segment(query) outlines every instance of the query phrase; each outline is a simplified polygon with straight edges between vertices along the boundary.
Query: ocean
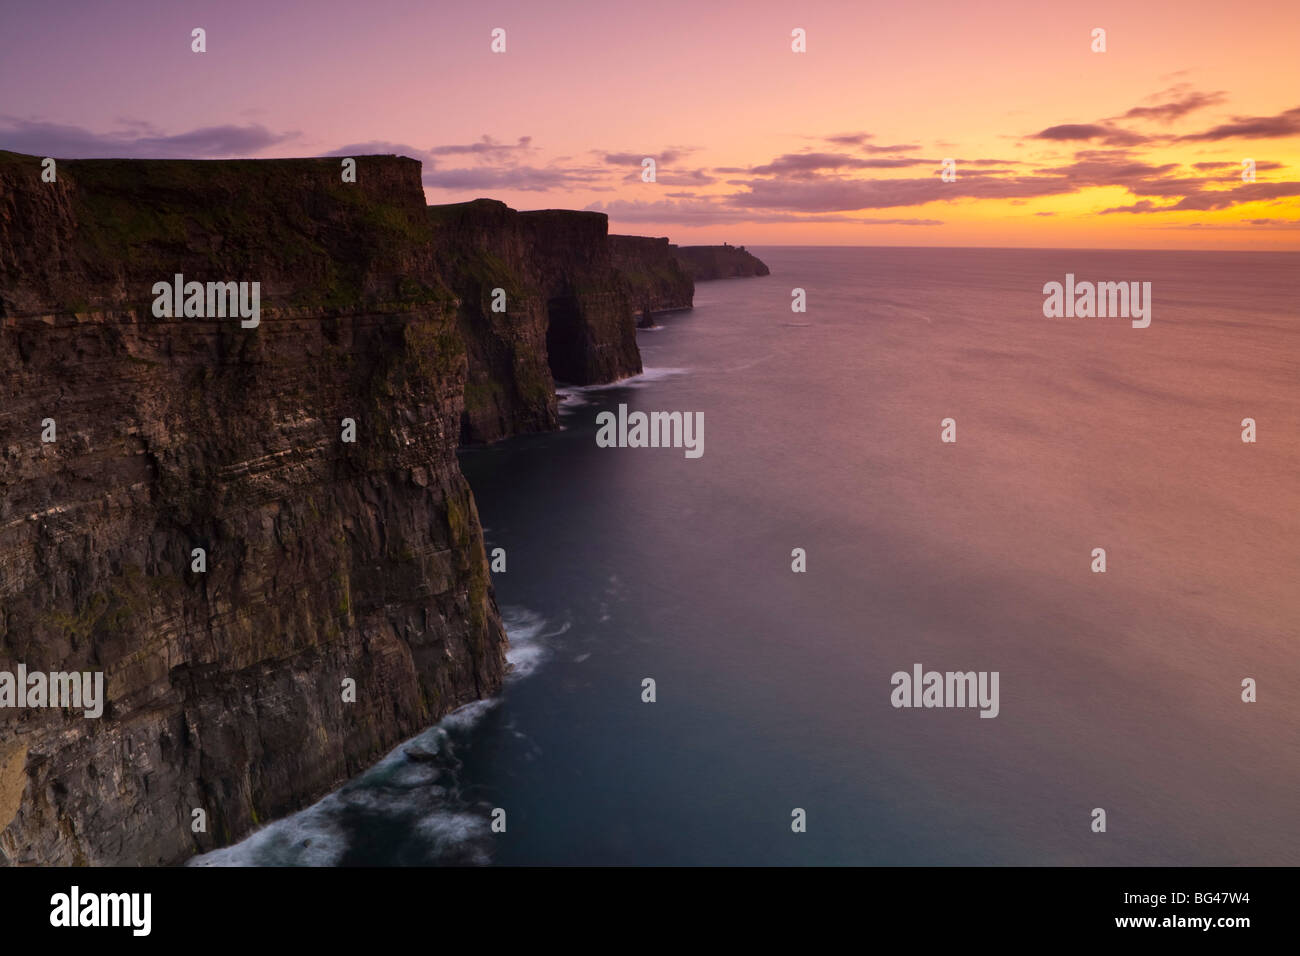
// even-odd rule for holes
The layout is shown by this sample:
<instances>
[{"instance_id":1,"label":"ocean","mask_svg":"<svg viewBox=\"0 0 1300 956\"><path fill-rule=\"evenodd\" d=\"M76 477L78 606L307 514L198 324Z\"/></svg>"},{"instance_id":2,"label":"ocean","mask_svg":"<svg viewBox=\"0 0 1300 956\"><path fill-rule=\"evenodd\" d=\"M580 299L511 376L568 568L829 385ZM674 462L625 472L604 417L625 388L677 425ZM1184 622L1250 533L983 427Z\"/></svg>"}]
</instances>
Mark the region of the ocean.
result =
<instances>
[{"instance_id":1,"label":"ocean","mask_svg":"<svg viewBox=\"0 0 1300 956\"><path fill-rule=\"evenodd\" d=\"M500 697L462 709L315 805L195 864L1174 865L1300 865L1300 253L757 247L772 276L698 284L695 310L667 315L638 335L647 373L617 385L564 391L563 429L461 453L491 548L505 548L508 568L493 579L511 637L514 672ZM618 409L704 413L704 455L689 459L680 448L598 448L596 415ZM1151 326L1135 329L1127 318L1045 318L1043 285L1074 281L1151 283ZM893 673L923 670L998 672L998 716L970 707L893 707ZM792 289L805 289L807 312L791 312ZM941 442L942 420L954 420L956 442ZM1242 442L1244 418L1254 419L1257 441ZM793 549L804 549L806 572L792 572ZM1258 699L1241 699L1248 678Z\"/></svg>"}]
</instances>

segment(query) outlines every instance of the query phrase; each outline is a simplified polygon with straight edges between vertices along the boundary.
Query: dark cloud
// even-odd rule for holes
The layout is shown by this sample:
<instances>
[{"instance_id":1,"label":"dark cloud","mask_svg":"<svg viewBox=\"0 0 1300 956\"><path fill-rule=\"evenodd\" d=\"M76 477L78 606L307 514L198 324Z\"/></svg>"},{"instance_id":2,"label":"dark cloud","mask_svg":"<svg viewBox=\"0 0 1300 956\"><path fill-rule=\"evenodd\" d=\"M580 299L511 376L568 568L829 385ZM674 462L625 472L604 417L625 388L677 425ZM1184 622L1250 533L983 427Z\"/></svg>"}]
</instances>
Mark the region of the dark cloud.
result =
<instances>
[{"instance_id":1,"label":"dark cloud","mask_svg":"<svg viewBox=\"0 0 1300 956\"><path fill-rule=\"evenodd\" d=\"M1205 186L1217 182L1212 178L1171 177L1131 183L1127 187L1134 196L1179 197L1201 192Z\"/></svg>"},{"instance_id":2,"label":"dark cloud","mask_svg":"<svg viewBox=\"0 0 1300 956\"><path fill-rule=\"evenodd\" d=\"M921 165L929 165L936 161L919 158L907 158L885 159L865 159L859 168L870 169L881 169L902 168Z\"/></svg>"},{"instance_id":3,"label":"dark cloud","mask_svg":"<svg viewBox=\"0 0 1300 956\"><path fill-rule=\"evenodd\" d=\"M534 149L531 136L522 136L512 143L502 143L485 134L480 140L466 144L446 144L423 148L386 141L369 141L341 147L326 154L333 156L369 153L395 153L419 159L423 164L423 184L432 188L471 191L508 189L529 192L536 192L567 188L579 188L595 191L611 191L604 183L609 178L603 167L566 164L561 157L542 167L518 163L519 156ZM447 156L466 157L477 165L443 169L438 158Z\"/></svg>"},{"instance_id":4,"label":"dark cloud","mask_svg":"<svg viewBox=\"0 0 1300 956\"><path fill-rule=\"evenodd\" d=\"M707 225L732 222L783 223L832 222L871 225L903 225L926 226L943 225L943 220L915 218L876 218L836 215L811 215L795 212L782 212L737 208L707 199L684 201L668 201L646 202L619 200L606 203L594 203L587 206L588 210L604 212L614 221L633 223L641 222L672 223L683 225Z\"/></svg>"},{"instance_id":5,"label":"dark cloud","mask_svg":"<svg viewBox=\"0 0 1300 956\"><path fill-rule=\"evenodd\" d=\"M1125 188L1132 196L1144 200L1130 205L1113 207L1102 210L1102 214L1122 212L1147 213L1167 211L1178 208L1218 209L1247 199L1225 200L1225 191L1207 191L1206 187L1223 183L1223 177L1210 175L1195 177L1173 175L1182 166L1172 163L1154 165L1137 160L1130 151L1119 151L1109 156L1102 151L1082 151L1076 154L1076 161L1065 165L1035 169L1037 174L1049 177L1059 177L1072 188L1119 186ZM1186 206L1158 205L1147 198L1178 199ZM1220 164L1207 163L1198 165L1216 169ZM1228 165L1239 173L1241 167Z\"/></svg>"},{"instance_id":6,"label":"dark cloud","mask_svg":"<svg viewBox=\"0 0 1300 956\"><path fill-rule=\"evenodd\" d=\"M657 172L656 181L661 184L670 185L697 186L707 185L715 183L716 179L708 175L704 169L693 169L680 173L671 171L667 173Z\"/></svg>"},{"instance_id":7,"label":"dark cloud","mask_svg":"<svg viewBox=\"0 0 1300 956\"><path fill-rule=\"evenodd\" d=\"M1197 222L1166 225L1165 228L1196 228L1210 230L1255 230L1261 228L1294 229L1300 228L1300 220L1290 220L1273 218L1242 219L1234 223L1216 222Z\"/></svg>"},{"instance_id":8,"label":"dark cloud","mask_svg":"<svg viewBox=\"0 0 1300 956\"><path fill-rule=\"evenodd\" d=\"M832 135L821 137L823 141L840 146L852 146L863 145L866 140L874 138L873 134L862 132L850 133Z\"/></svg>"},{"instance_id":9,"label":"dark cloud","mask_svg":"<svg viewBox=\"0 0 1300 956\"><path fill-rule=\"evenodd\" d=\"M1093 139L1106 134L1109 130L1105 127L1097 124L1068 124L1049 127L1035 134L1033 138L1068 141Z\"/></svg>"},{"instance_id":10,"label":"dark cloud","mask_svg":"<svg viewBox=\"0 0 1300 956\"><path fill-rule=\"evenodd\" d=\"M1236 138L1278 138L1300 134L1300 106L1269 117L1234 117L1232 122L1220 125L1202 132L1178 137L1178 141L1215 141Z\"/></svg>"},{"instance_id":11,"label":"dark cloud","mask_svg":"<svg viewBox=\"0 0 1300 956\"><path fill-rule=\"evenodd\" d=\"M408 144L385 141L369 141L341 147L326 154L331 156L352 155L368 153L396 153L421 160L425 165L425 173L438 166L437 156L468 156L488 163L495 161L507 163L504 168L513 168L514 156L531 149L532 136L520 136L515 143L502 143L485 134L479 141L466 144L445 144L425 148L413 147Z\"/></svg>"},{"instance_id":12,"label":"dark cloud","mask_svg":"<svg viewBox=\"0 0 1300 956\"><path fill-rule=\"evenodd\" d=\"M900 144L885 146L865 145L860 147L862 151L871 154L883 154L906 152L912 152L921 148L918 144Z\"/></svg>"},{"instance_id":13,"label":"dark cloud","mask_svg":"<svg viewBox=\"0 0 1300 956\"><path fill-rule=\"evenodd\" d=\"M1126 153L1112 156L1090 151L1076 155L1076 161L1059 166L1043 167L1033 170L1036 174L1049 177L1058 177L1074 186L1126 186L1147 183L1178 168L1178 164L1173 163L1154 165L1132 159Z\"/></svg>"},{"instance_id":14,"label":"dark cloud","mask_svg":"<svg viewBox=\"0 0 1300 956\"><path fill-rule=\"evenodd\" d=\"M635 165L639 167L643 160L648 157L655 159L657 165L670 164L696 150L693 149L677 147L663 150L658 153L613 152L604 154L604 162L611 165Z\"/></svg>"},{"instance_id":15,"label":"dark cloud","mask_svg":"<svg viewBox=\"0 0 1300 956\"><path fill-rule=\"evenodd\" d=\"M164 134L148 123L128 120L127 129L106 133L97 133L77 126L26 120L0 114L0 147L23 153L60 158L224 158L248 156L297 138L298 132L276 133L259 124L208 126L177 134Z\"/></svg>"},{"instance_id":16,"label":"dark cloud","mask_svg":"<svg viewBox=\"0 0 1300 956\"><path fill-rule=\"evenodd\" d=\"M426 170L437 164L430 151L401 143L378 140L373 140L350 144L322 154L326 156L350 156L392 154L413 158L423 162Z\"/></svg>"},{"instance_id":17,"label":"dark cloud","mask_svg":"<svg viewBox=\"0 0 1300 956\"><path fill-rule=\"evenodd\" d=\"M520 136L515 144L506 144L500 143L485 134L480 140L469 144L460 144L444 145L433 147L429 152L434 155L454 155L465 154L490 157L499 157L531 149L531 136Z\"/></svg>"},{"instance_id":18,"label":"dark cloud","mask_svg":"<svg viewBox=\"0 0 1300 956\"><path fill-rule=\"evenodd\" d=\"M1123 213L1156 213L1176 211L1207 211L1225 209L1245 203L1300 196L1300 181L1279 183L1256 183L1244 184L1232 189L1207 191L1203 190L1182 196L1177 202L1170 205L1158 205L1148 200L1142 200L1128 206L1113 207L1102 211L1102 214Z\"/></svg>"},{"instance_id":19,"label":"dark cloud","mask_svg":"<svg viewBox=\"0 0 1300 956\"><path fill-rule=\"evenodd\" d=\"M1143 213L1164 211L1167 207L1161 207L1157 206L1149 200L1143 200L1128 206L1113 207L1101 210L1100 215L1105 215L1119 213Z\"/></svg>"},{"instance_id":20,"label":"dark cloud","mask_svg":"<svg viewBox=\"0 0 1300 956\"><path fill-rule=\"evenodd\" d=\"M519 191L545 191L558 188L571 187L593 188L590 184L600 181L601 175L595 171L579 168L510 166L484 166L465 168L424 170L423 183L433 188L465 190L504 189Z\"/></svg>"},{"instance_id":21,"label":"dark cloud","mask_svg":"<svg viewBox=\"0 0 1300 956\"><path fill-rule=\"evenodd\" d=\"M867 159L835 153L802 153L784 154L763 165L753 167L747 171L754 175L785 176L793 178L810 178L825 170L884 168L895 168L920 164L925 161L917 159Z\"/></svg>"},{"instance_id":22,"label":"dark cloud","mask_svg":"<svg viewBox=\"0 0 1300 956\"><path fill-rule=\"evenodd\" d=\"M1129 131L1123 130L1108 124L1095 123L1091 124L1066 124L1049 127L1035 134L1029 138L1056 141L1086 141L1097 140L1106 145L1122 147L1136 145L1147 141L1148 137Z\"/></svg>"},{"instance_id":23,"label":"dark cloud","mask_svg":"<svg viewBox=\"0 0 1300 956\"><path fill-rule=\"evenodd\" d=\"M1225 161L1221 162L1204 162L1192 164L1192 168L1201 171L1221 171L1230 172L1239 175L1243 168L1240 161ZM1284 164L1272 161L1257 161L1255 165L1256 170L1274 170L1284 168Z\"/></svg>"},{"instance_id":24,"label":"dark cloud","mask_svg":"<svg viewBox=\"0 0 1300 956\"><path fill-rule=\"evenodd\" d=\"M915 151L921 148L918 144L902 144L878 146L869 144L866 140L875 139L874 134L863 132L854 132L821 136L807 136L803 138L830 144L837 147L853 147L864 153L873 154L892 154Z\"/></svg>"},{"instance_id":25,"label":"dark cloud","mask_svg":"<svg viewBox=\"0 0 1300 956\"><path fill-rule=\"evenodd\" d=\"M1198 91L1183 83L1147 97L1149 105L1135 106L1118 116L1091 123L1063 124L1047 127L1029 138L1060 142L1096 142L1105 146L1124 148L1147 143L1170 142L1171 136L1149 136L1117 125L1116 120L1152 121L1168 124L1195 111L1222 102L1225 97L1223 92Z\"/></svg>"},{"instance_id":26,"label":"dark cloud","mask_svg":"<svg viewBox=\"0 0 1300 956\"><path fill-rule=\"evenodd\" d=\"M1242 203L1289 197L1300 196L1300 182L1280 182L1278 183L1248 183L1226 190L1207 191L1183 197L1179 202L1169 208L1176 211L1185 210L1203 211L1225 209Z\"/></svg>"},{"instance_id":27,"label":"dark cloud","mask_svg":"<svg viewBox=\"0 0 1300 956\"><path fill-rule=\"evenodd\" d=\"M714 184L717 180L709 175L704 169L696 169L679 172L657 168L656 172L655 183L660 185L683 186L700 186ZM641 182L641 167L629 171L621 178L624 183L634 183Z\"/></svg>"},{"instance_id":28,"label":"dark cloud","mask_svg":"<svg viewBox=\"0 0 1300 956\"><path fill-rule=\"evenodd\" d=\"M1134 107L1123 114L1118 118L1127 119L1151 120L1168 123L1193 111L1222 102L1225 97L1224 92L1203 92L1191 90L1186 84L1181 84L1147 99L1158 99L1165 97L1173 97L1155 105Z\"/></svg>"},{"instance_id":29,"label":"dark cloud","mask_svg":"<svg viewBox=\"0 0 1300 956\"><path fill-rule=\"evenodd\" d=\"M900 207L963 198L1033 198L1073 191L1073 187L1057 177L1019 177L997 178L980 174L968 174L951 183L944 183L936 176L919 179L869 179L829 178L810 181L767 179L750 180L741 184L749 191L736 193L724 198L728 206L810 213L843 212L863 209Z\"/></svg>"}]
</instances>

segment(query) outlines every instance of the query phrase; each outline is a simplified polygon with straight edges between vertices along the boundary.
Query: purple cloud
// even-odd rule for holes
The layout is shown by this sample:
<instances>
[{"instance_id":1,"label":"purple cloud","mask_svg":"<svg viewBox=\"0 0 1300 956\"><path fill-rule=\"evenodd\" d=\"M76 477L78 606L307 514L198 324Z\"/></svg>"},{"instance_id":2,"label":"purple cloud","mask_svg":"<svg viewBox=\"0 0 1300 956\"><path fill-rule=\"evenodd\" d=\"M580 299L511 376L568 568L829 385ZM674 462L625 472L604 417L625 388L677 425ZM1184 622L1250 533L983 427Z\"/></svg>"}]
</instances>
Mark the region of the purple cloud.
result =
<instances>
[{"instance_id":1,"label":"purple cloud","mask_svg":"<svg viewBox=\"0 0 1300 956\"><path fill-rule=\"evenodd\" d=\"M17 152L61 158L226 158L246 156L297 138L298 132L276 133L259 124L206 126L183 133L167 135L146 123L130 120L128 129L115 132L97 133L77 126L26 120L0 114L0 146Z\"/></svg>"},{"instance_id":2,"label":"purple cloud","mask_svg":"<svg viewBox=\"0 0 1300 956\"><path fill-rule=\"evenodd\" d=\"M1148 137L1105 124L1094 123L1092 124L1066 124L1049 127L1035 134L1031 138L1056 141L1080 141L1100 140L1104 145L1119 146L1127 146L1136 145L1147 141Z\"/></svg>"},{"instance_id":3,"label":"purple cloud","mask_svg":"<svg viewBox=\"0 0 1300 956\"><path fill-rule=\"evenodd\" d=\"M520 136L515 144L504 144L496 141L488 135L484 135L479 141L468 144L458 144L444 145L433 147L429 152L435 155L446 155L465 154L492 157L498 157L531 149L532 136Z\"/></svg>"},{"instance_id":4,"label":"purple cloud","mask_svg":"<svg viewBox=\"0 0 1300 956\"><path fill-rule=\"evenodd\" d=\"M811 178L822 170L893 168L922 164L924 160L914 159L866 159L834 153L810 153L785 154L777 157L767 164L753 167L747 171L755 175L788 176L794 178Z\"/></svg>"},{"instance_id":5,"label":"purple cloud","mask_svg":"<svg viewBox=\"0 0 1300 956\"><path fill-rule=\"evenodd\" d=\"M667 201L648 202L617 200L606 203L593 203L587 206L588 210L603 212L610 216L611 220L630 223L642 222L673 223L681 225L707 225L725 222L783 223L788 222L835 222L868 225L905 225L926 226L943 225L943 220L915 218L876 218L836 215L811 215L795 212L782 212L736 208L711 200L701 199L692 201Z\"/></svg>"},{"instance_id":6,"label":"purple cloud","mask_svg":"<svg viewBox=\"0 0 1300 956\"><path fill-rule=\"evenodd\" d=\"M1181 141L1214 141L1235 138L1278 138L1300 134L1300 106L1270 117L1234 117L1232 122L1220 125L1203 132L1177 137Z\"/></svg>"},{"instance_id":7,"label":"purple cloud","mask_svg":"<svg viewBox=\"0 0 1300 956\"><path fill-rule=\"evenodd\" d=\"M1174 97L1154 106L1142 106L1131 108L1119 118L1128 119L1153 120L1165 123L1171 122L1195 110L1222 102L1225 97L1224 92L1203 92L1190 90L1187 84L1181 84L1147 99L1157 99L1163 96Z\"/></svg>"}]
</instances>

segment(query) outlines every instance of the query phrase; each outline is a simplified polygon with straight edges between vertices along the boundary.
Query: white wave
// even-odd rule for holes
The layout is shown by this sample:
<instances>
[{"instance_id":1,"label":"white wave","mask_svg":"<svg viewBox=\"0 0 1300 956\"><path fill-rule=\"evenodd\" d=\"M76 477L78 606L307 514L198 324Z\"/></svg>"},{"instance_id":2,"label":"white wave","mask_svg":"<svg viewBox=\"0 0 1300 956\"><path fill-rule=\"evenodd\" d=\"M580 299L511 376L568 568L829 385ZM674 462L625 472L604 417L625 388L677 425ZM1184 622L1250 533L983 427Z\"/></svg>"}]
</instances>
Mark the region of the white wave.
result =
<instances>
[{"instance_id":1,"label":"white wave","mask_svg":"<svg viewBox=\"0 0 1300 956\"><path fill-rule=\"evenodd\" d=\"M488 820L473 813L444 811L431 814L421 819L416 828L422 837L428 841L438 856L445 856L455 852L468 853L468 862L486 864L491 862L489 854L479 844L490 836L490 825Z\"/></svg>"},{"instance_id":2,"label":"white wave","mask_svg":"<svg viewBox=\"0 0 1300 956\"><path fill-rule=\"evenodd\" d=\"M191 858L189 866L337 866L349 850L349 834L342 821L360 814L385 817L410 828L433 860L460 863L490 863L490 827L485 808L470 809L460 795L454 737L460 739L501 702L499 697L470 702L447 715L438 723L395 747L368 770L309 807L260 828L239 843ZM501 614L509 640L507 656L513 681L532 674L548 654L547 641L568 631L568 623L549 628L545 618L522 607L504 607Z\"/></svg>"},{"instance_id":3,"label":"white wave","mask_svg":"<svg viewBox=\"0 0 1300 956\"><path fill-rule=\"evenodd\" d=\"M688 368L666 367L648 367L643 369L642 373L609 383L600 385L584 386L585 389L597 391L614 388L637 387L662 381L681 375L687 374L692 370Z\"/></svg>"},{"instance_id":4,"label":"white wave","mask_svg":"<svg viewBox=\"0 0 1300 956\"><path fill-rule=\"evenodd\" d=\"M441 741L445 742L447 731L462 731L470 729L480 721L484 715L497 706L499 699L494 697L468 703L449 714L434 728L434 732L440 732Z\"/></svg>"},{"instance_id":5,"label":"white wave","mask_svg":"<svg viewBox=\"0 0 1300 956\"><path fill-rule=\"evenodd\" d=\"M579 386L567 386L557 389L557 394L562 398L562 406L587 404L586 395L614 389L638 388L657 383L690 372L690 368L663 367L661 368L644 368L641 373L607 383Z\"/></svg>"},{"instance_id":6,"label":"white wave","mask_svg":"<svg viewBox=\"0 0 1300 956\"><path fill-rule=\"evenodd\" d=\"M248 866L336 866L348 847L346 838L337 823L340 806L335 794L331 794L316 804L260 829L239 843L192 858L186 865L231 867Z\"/></svg>"},{"instance_id":7,"label":"white wave","mask_svg":"<svg viewBox=\"0 0 1300 956\"><path fill-rule=\"evenodd\" d=\"M568 622L547 632L545 619L527 609L515 607L502 607L501 613L509 641L506 658L511 669L510 676L512 680L530 676L549 655L549 646L545 642L566 632L570 626Z\"/></svg>"},{"instance_id":8,"label":"white wave","mask_svg":"<svg viewBox=\"0 0 1300 956\"><path fill-rule=\"evenodd\" d=\"M561 387L556 390L559 411L565 412L582 405L590 404L588 400L577 387Z\"/></svg>"}]
</instances>

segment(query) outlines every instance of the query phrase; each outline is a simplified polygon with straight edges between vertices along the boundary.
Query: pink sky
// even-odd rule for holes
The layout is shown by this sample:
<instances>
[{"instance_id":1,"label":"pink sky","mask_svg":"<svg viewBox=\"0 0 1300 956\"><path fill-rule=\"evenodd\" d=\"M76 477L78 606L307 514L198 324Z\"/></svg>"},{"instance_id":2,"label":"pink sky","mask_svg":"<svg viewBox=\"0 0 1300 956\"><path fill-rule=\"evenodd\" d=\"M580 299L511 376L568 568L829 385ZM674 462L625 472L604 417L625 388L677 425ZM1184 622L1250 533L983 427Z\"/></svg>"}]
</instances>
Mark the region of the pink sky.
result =
<instances>
[{"instance_id":1,"label":"pink sky","mask_svg":"<svg viewBox=\"0 0 1300 956\"><path fill-rule=\"evenodd\" d=\"M807 3L478 3L471 5L381 0L290 4L225 0L219 3L150 2L31 4L5 14L0 43L0 147L51 156L288 156L397 151L423 160L430 203L492 196L519 208L595 208L609 212L613 231L671 236L680 242L1300 249L1300 3ZM657 158L657 182L641 182L641 158ZM192 28L207 30L207 53L190 52ZM492 28L506 29L506 53L490 52ZM807 53L791 52L791 30L807 32ZM956 159L956 182L940 180L942 159ZM1107 30L1105 53L1090 50L1096 26ZM1242 182L1242 160L1255 159L1256 182Z\"/></svg>"}]
</instances>

